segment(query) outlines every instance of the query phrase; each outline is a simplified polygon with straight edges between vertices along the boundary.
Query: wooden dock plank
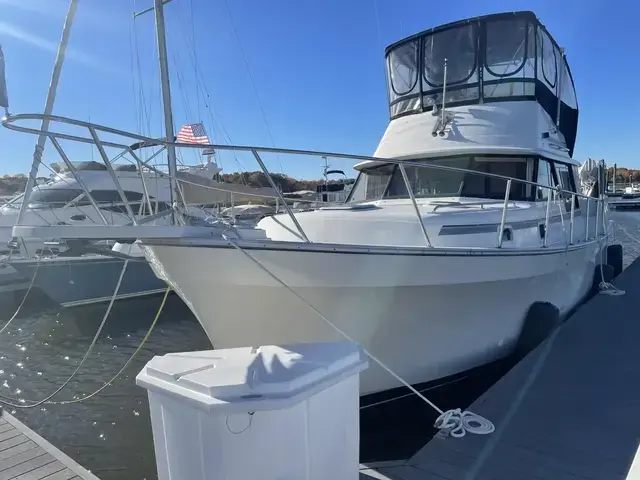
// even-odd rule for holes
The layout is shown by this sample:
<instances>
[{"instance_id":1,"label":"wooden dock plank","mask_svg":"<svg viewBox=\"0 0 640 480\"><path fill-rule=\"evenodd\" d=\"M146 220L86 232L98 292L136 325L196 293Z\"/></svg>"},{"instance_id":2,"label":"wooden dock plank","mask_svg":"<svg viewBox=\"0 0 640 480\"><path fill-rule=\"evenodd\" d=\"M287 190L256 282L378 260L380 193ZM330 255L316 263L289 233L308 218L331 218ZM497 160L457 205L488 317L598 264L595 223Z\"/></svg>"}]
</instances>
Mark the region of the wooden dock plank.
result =
<instances>
[{"instance_id":1,"label":"wooden dock plank","mask_svg":"<svg viewBox=\"0 0 640 480\"><path fill-rule=\"evenodd\" d=\"M41 448L36 446L36 448L30 449L5 459L0 464L0 475L2 475L2 472L10 468L23 463L32 461L38 457L42 456L48 453Z\"/></svg>"},{"instance_id":2,"label":"wooden dock plank","mask_svg":"<svg viewBox=\"0 0 640 480\"><path fill-rule=\"evenodd\" d=\"M37 457L14 466L0 472L0 480L11 480L18 476L36 469L41 466L56 462L55 458L45 453Z\"/></svg>"},{"instance_id":3,"label":"wooden dock plank","mask_svg":"<svg viewBox=\"0 0 640 480\"><path fill-rule=\"evenodd\" d=\"M41 480L83 480L72 471L67 468L63 470L48 476L47 476Z\"/></svg>"},{"instance_id":4,"label":"wooden dock plank","mask_svg":"<svg viewBox=\"0 0 640 480\"><path fill-rule=\"evenodd\" d=\"M0 480L100 480L92 474L5 411L3 411L0 420Z\"/></svg>"},{"instance_id":5,"label":"wooden dock plank","mask_svg":"<svg viewBox=\"0 0 640 480\"><path fill-rule=\"evenodd\" d=\"M52 475L62 471L66 469L66 468L61 462L55 461L24 474L13 478L12 480L40 480L49 478Z\"/></svg>"},{"instance_id":6,"label":"wooden dock plank","mask_svg":"<svg viewBox=\"0 0 640 480\"><path fill-rule=\"evenodd\" d=\"M361 468L361 479L378 478L389 480L513 480L542 480L551 478L559 480L625 480L636 455L640 438L640 417L636 413L640 398L640 388L634 380L640 377L640 350L637 345L640 337L640 323L637 313L637 293L640 288L640 260L636 260L614 281L617 287L628 292L622 296L598 295L577 311L557 332L530 354L475 402L469 409L491 420L496 427L496 432L485 436L467 434L463 439L435 437L402 466L369 469Z\"/></svg>"},{"instance_id":7,"label":"wooden dock plank","mask_svg":"<svg viewBox=\"0 0 640 480\"><path fill-rule=\"evenodd\" d=\"M16 455L27 451L33 449L37 448L37 445L33 442L27 439L26 441L10 448L0 451L0 465L4 465L4 461Z\"/></svg>"}]
</instances>

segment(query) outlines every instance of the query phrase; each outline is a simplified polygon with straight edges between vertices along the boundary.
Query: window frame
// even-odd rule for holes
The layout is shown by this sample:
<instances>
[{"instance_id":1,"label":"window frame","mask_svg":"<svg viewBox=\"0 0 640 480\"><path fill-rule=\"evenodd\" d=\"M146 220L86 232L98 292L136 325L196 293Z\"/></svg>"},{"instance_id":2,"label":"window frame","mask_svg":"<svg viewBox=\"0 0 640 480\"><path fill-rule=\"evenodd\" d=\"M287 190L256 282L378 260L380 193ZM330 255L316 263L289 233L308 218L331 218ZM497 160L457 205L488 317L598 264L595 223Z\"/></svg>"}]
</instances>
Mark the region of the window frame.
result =
<instances>
[{"instance_id":1,"label":"window frame","mask_svg":"<svg viewBox=\"0 0 640 480\"><path fill-rule=\"evenodd\" d=\"M570 185L569 191L576 195L575 198L575 211L579 210L580 207L578 194L582 195L578 190L574 176L573 171L573 165L565 162L550 160L548 160L551 165L552 174L556 186L560 185L562 187L560 176L557 171L556 166L560 165L566 168L568 173L568 177ZM570 199L566 199L567 211L570 211ZM561 188L565 191L567 189Z\"/></svg>"}]
</instances>

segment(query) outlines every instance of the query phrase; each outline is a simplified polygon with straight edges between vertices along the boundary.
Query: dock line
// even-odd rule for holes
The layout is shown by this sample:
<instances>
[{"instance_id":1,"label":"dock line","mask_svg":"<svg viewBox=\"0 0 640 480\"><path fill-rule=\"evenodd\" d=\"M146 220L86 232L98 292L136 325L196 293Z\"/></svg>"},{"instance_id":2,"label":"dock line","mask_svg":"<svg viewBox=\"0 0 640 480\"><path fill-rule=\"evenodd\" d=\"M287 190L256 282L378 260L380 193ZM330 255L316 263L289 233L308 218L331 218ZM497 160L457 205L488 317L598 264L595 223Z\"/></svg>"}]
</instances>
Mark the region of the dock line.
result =
<instances>
[{"instance_id":1,"label":"dock line","mask_svg":"<svg viewBox=\"0 0 640 480\"><path fill-rule=\"evenodd\" d=\"M456 438L464 437L467 432L482 435L491 434L495 429L493 423L481 416L472 412L459 409L442 410L421 393L365 348L361 347L364 353L408 389L440 414L433 425ZM318 310L259 261L241 247L232 239L223 233L222 237L274 280L281 285L301 301L349 342L358 343L343 331Z\"/></svg>"}]
</instances>

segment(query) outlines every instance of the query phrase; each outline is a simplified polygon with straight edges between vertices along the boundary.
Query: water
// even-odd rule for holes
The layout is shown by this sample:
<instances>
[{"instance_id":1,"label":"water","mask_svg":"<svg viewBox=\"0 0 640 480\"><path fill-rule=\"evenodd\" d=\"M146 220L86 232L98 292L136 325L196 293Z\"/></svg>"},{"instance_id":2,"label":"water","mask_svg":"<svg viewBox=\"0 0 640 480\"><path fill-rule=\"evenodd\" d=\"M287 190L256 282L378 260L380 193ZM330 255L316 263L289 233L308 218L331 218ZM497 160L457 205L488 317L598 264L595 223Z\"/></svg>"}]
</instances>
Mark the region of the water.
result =
<instances>
[{"instance_id":1,"label":"water","mask_svg":"<svg viewBox=\"0 0 640 480\"><path fill-rule=\"evenodd\" d=\"M26 410L9 407L5 408L63 451L104 480L121 478L142 479L156 478L152 438L146 392L135 385L135 376L153 355L176 351L210 349L211 345L199 324L180 300L172 294L149 340L127 370L99 395L80 403L61 405L46 404ZM16 319L0 337L0 394L39 400L52 393L74 370L89 346L106 309L105 305L66 310L52 310L35 313L35 306L30 305L24 317ZM161 302L160 296L117 303L93 351L74 380L54 400L74 399L97 390L117 373L137 347L147 331Z\"/></svg>"},{"instance_id":2,"label":"water","mask_svg":"<svg viewBox=\"0 0 640 480\"><path fill-rule=\"evenodd\" d=\"M212 347L202 329L189 311L175 295L171 295L155 329L143 349L124 374L97 396L80 403L61 405L46 404L26 410L10 407L6 409L103 480L156 478L152 436L145 390L136 386L134 380L136 374L153 355L176 351L207 349ZM50 309L43 311L40 301L26 307L8 329L0 335L0 395L39 400L50 394L71 374L86 351L106 309L105 305L86 307L69 310ZM122 367L144 336L162 300L157 296L117 303L92 354L75 378L56 400L79 398L98 389ZM392 457L406 458L406 448L418 448L426 439L434 418L415 397L389 403L382 409L362 411L362 444L367 456L376 457L383 450ZM474 378L463 379L444 392L427 392L428 396L444 408L463 407L469 404L504 373L510 366L508 362L495 365ZM640 212L618 212L611 215L619 225L616 231L617 241L625 245L625 265L640 255Z\"/></svg>"}]
</instances>

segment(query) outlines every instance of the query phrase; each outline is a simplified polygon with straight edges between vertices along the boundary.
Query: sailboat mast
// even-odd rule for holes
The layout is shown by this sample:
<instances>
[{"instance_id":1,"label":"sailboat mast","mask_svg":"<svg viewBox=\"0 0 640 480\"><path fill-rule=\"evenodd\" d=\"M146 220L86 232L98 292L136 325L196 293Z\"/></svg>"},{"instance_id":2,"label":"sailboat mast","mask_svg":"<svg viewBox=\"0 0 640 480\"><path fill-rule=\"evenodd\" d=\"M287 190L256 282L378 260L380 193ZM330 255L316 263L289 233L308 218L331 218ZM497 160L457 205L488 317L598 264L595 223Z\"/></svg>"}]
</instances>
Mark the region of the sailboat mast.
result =
<instances>
[{"instance_id":1,"label":"sailboat mast","mask_svg":"<svg viewBox=\"0 0 640 480\"><path fill-rule=\"evenodd\" d=\"M165 135L168 142L172 142L167 146L168 166L171 186L170 193L171 204L173 205L174 201L174 195L177 195L177 186L176 177L177 171L175 146L172 144L175 140L171 96L170 81L167 57L165 23L163 7L167 0L154 0L154 5L156 32L162 95L165 129Z\"/></svg>"},{"instance_id":2,"label":"sailboat mast","mask_svg":"<svg viewBox=\"0 0 640 480\"><path fill-rule=\"evenodd\" d=\"M16 224L21 225L24 219L32 190L35 184L35 180L42 160L42 154L47 140L47 136L44 132L48 132L50 121L48 117L52 114L60 76L70 35L71 28L77 8L77 0L71 0L65 20L61 39L59 44L46 101L45 107L40 129L42 133L39 134L33 156L31 171L28 177L24 195L22 201Z\"/></svg>"}]
</instances>

